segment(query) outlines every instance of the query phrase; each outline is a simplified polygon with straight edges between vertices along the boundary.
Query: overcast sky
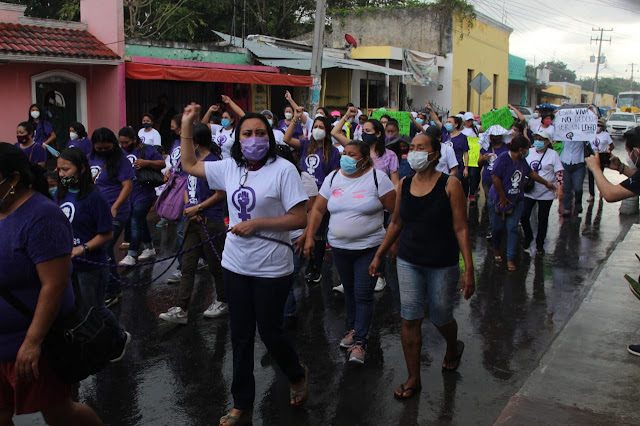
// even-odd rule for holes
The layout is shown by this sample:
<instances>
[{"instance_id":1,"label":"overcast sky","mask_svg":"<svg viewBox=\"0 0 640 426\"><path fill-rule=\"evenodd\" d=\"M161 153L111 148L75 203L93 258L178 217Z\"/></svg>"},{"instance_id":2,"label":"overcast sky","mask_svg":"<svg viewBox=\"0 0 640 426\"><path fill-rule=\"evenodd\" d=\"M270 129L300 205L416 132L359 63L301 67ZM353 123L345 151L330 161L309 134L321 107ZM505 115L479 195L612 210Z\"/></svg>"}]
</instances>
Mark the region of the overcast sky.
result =
<instances>
[{"instance_id":1,"label":"overcast sky","mask_svg":"<svg viewBox=\"0 0 640 426\"><path fill-rule=\"evenodd\" d=\"M590 44L590 38L599 36L600 32L591 31L592 27L609 29L613 28L613 32L604 32L603 39L613 39L610 46L608 42L602 44L602 55L607 57L605 65L600 67L600 75L630 78L631 63L635 63L634 81L640 82L640 0L469 0L478 11L504 23L506 14L506 24L514 29L510 39L510 53L525 58L528 64L538 64L543 61L562 60L581 77L593 77L595 73L595 63L590 63L590 55L597 55L597 43Z\"/></svg>"}]
</instances>

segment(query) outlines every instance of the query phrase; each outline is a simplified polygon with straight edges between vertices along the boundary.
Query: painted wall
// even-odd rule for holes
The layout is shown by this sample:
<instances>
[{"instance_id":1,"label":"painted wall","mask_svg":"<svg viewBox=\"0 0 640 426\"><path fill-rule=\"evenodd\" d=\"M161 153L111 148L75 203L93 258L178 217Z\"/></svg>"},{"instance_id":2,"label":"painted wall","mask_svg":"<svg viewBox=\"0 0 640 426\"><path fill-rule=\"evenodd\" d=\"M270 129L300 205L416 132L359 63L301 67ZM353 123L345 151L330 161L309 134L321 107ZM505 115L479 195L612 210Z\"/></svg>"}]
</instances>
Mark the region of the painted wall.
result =
<instances>
[{"instance_id":1,"label":"painted wall","mask_svg":"<svg viewBox=\"0 0 640 426\"><path fill-rule=\"evenodd\" d=\"M453 55L449 54L443 61L438 57L438 81L443 87L442 91L436 88L438 87L406 86L407 93L407 97L413 99L412 106L413 110L422 110L426 101L429 101L439 114L444 113L451 110L452 91L451 89L453 81Z\"/></svg>"},{"instance_id":2,"label":"painted wall","mask_svg":"<svg viewBox=\"0 0 640 426\"><path fill-rule=\"evenodd\" d=\"M494 89L493 85L494 75L498 75L498 84L496 90L495 108L507 106L508 100L509 54L509 31L506 32L478 19L468 34L465 30L462 40L459 32L454 31L453 44L453 74L451 110L455 112L467 110L467 93L468 81L467 74L469 69L473 70L472 78L482 72L492 84L481 96L481 112L478 111L478 95L473 89L471 92L470 111L477 115L489 112L494 106ZM454 23L454 28L460 28L460 23Z\"/></svg>"},{"instance_id":3,"label":"painted wall","mask_svg":"<svg viewBox=\"0 0 640 426\"><path fill-rule=\"evenodd\" d=\"M153 58L194 61L212 63L219 63L239 65L251 65L251 56L248 52L244 53L215 51L209 50L198 50L182 48L164 47L146 45L132 44L127 43L125 46L125 54L128 56L137 56Z\"/></svg>"},{"instance_id":4,"label":"painted wall","mask_svg":"<svg viewBox=\"0 0 640 426\"><path fill-rule=\"evenodd\" d=\"M580 86L576 84L565 82L550 82L548 88L544 90L547 92L563 95L570 99L561 99L560 103L566 102L573 103L580 103L582 90Z\"/></svg>"},{"instance_id":5,"label":"painted wall","mask_svg":"<svg viewBox=\"0 0 640 426\"><path fill-rule=\"evenodd\" d=\"M87 24L88 31L110 48L123 59L125 51L124 44L124 15L123 0L80 0L80 9L81 21Z\"/></svg>"},{"instance_id":6,"label":"painted wall","mask_svg":"<svg viewBox=\"0 0 640 426\"><path fill-rule=\"evenodd\" d=\"M71 72L86 79L87 95L88 123L83 123L89 134L96 128L103 126L108 127L115 131L119 130L120 121L119 116L120 98L109 94L118 93L118 71L116 66L83 66L40 64L18 64L13 63L0 66L0 91L6 99L12 100L1 105L0 112L4 118L0 123L0 140L14 142L17 123L27 120L28 114L28 109L32 102L31 76L54 70L63 70Z\"/></svg>"}]
</instances>

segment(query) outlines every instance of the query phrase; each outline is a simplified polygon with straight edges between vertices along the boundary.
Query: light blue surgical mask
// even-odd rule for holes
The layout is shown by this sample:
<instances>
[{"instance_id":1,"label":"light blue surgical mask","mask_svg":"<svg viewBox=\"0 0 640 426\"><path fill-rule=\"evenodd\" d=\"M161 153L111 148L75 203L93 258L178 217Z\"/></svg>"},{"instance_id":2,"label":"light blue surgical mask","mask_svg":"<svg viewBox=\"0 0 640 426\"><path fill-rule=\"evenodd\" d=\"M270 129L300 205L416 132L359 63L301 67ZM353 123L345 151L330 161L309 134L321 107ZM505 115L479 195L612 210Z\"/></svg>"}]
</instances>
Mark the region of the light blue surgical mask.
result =
<instances>
[{"instance_id":1,"label":"light blue surgical mask","mask_svg":"<svg viewBox=\"0 0 640 426\"><path fill-rule=\"evenodd\" d=\"M539 113L533 113L533 118L536 119L539 117Z\"/></svg>"},{"instance_id":2,"label":"light blue surgical mask","mask_svg":"<svg viewBox=\"0 0 640 426\"><path fill-rule=\"evenodd\" d=\"M229 119L222 119L221 121L221 125L225 128L229 127L231 123Z\"/></svg>"},{"instance_id":3,"label":"light blue surgical mask","mask_svg":"<svg viewBox=\"0 0 640 426\"><path fill-rule=\"evenodd\" d=\"M445 125L445 129L449 132L453 131L453 129L454 129L452 124L450 123L446 123Z\"/></svg>"},{"instance_id":4,"label":"light blue surgical mask","mask_svg":"<svg viewBox=\"0 0 640 426\"><path fill-rule=\"evenodd\" d=\"M433 126L437 125L436 124L434 121L430 121L430 125Z\"/></svg>"},{"instance_id":5,"label":"light blue surgical mask","mask_svg":"<svg viewBox=\"0 0 640 426\"><path fill-rule=\"evenodd\" d=\"M418 124L422 125L424 121L423 120L422 118L416 118L415 120Z\"/></svg>"},{"instance_id":6,"label":"light blue surgical mask","mask_svg":"<svg viewBox=\"0 0 640 426\"><path fill-rule=\"evenodd\" d=\"M268 122L270 126L273 126L273 120L271 119L267 119Z\"/></svg>"},{"instance_id":7,"label":"light blue surgical mask","mask_svg":"<svg viewBox=\"0 0 640 426\"><path fill-rule=\"evenodd\" d=\"M342 155L340 159L340 165L343 171L348 175L355 173L358 169L357 165L358 161L346 155Z\"/></svg>"},{"instance_id":8,"label":"light blue surgical mask","mask_svg":"<svg viewBox=\"0 0 640 426\"><path fill-rule=\"evenodd\" d=\"M535 149L539 151L543 150L545 146L545 145L544 141L536 140L533 143Z\"/></svg>"},{"instance_id":9,"label":"light blue surgical mask","mask_svg":"<svg viewBox=\"0 0 640 426\"><path fill-rule=\"evenodd\" d=\"M529 150L528 150L522 154L522 158L525 159L527 158L529 154Z\"/></svg>"}]
</instances>

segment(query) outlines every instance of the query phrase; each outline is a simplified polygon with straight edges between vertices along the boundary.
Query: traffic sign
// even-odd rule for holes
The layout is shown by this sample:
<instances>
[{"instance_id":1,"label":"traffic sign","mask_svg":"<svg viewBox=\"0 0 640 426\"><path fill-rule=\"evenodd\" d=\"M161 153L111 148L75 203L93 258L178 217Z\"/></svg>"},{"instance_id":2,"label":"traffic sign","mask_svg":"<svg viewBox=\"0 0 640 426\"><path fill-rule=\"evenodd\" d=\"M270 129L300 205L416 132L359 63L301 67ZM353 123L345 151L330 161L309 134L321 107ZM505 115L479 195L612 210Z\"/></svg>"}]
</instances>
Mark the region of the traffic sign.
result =
<instances>
[{"instance_id":1,"label":"traffic sign","mask_svg":"<svg viewBox=\"0 0 640 426\"><path fill-rule=\"evenodd\" d=\"M491 86L491 82L481 73L480 73L470 82L469 86L477 92L477 93L481 95L483 93Z\"/></svg>"}]
</instances>

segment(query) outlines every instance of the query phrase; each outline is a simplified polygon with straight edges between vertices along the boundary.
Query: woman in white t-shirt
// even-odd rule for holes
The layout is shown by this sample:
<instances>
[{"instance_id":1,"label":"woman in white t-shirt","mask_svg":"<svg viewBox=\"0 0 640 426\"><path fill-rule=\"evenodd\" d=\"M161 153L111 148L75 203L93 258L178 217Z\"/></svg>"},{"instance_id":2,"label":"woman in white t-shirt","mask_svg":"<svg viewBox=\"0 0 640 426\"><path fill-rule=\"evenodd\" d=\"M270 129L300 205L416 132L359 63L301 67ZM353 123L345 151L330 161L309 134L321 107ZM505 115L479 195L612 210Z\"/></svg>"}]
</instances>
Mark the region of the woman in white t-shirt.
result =
<instances>
[{"instance_id":1,"label":"woman in white t-shirt","mask_svg":"<svg viewBox=\"0 0 640 426\"><path fill-rule=\"evenodd\" d=\"M543 116L541 120L541 124L536 128L530 128L534 132L539 132L543 131L549 133L552 143L553 143L555 133L555 129L553 125L552 126L553 119L552 115L548 114Z\"/></svg>"},{"instance_id":2,"label":"woman in white t-shirt","mask_svg":"<svg viewBox=\"0 0 640 426\"><path fill-rule=\"evenodd\" d=\"M525 193L523 213L521 217L521 223L524 234L523 248L528 249L534 239L530 223L530 218L534 205L538 203L538 227L536 239L536 254L545 255L544 242L546 237L550 210L553 202L556 197L555 193L540 183L535 182L532 190ZM564 168L557 152L552 149L552 137L547 131L534 132L534 147L530 149L526 160L532 170L538 173L541 177L557 186L557 192L560 203L563 198L562 192L563 172Z\"/></svg>"},{"instance_id":3,"label":"woman in white t-shirt","mask_svg":"<svg viewBox=\"0 0 640 426\"><path fill-rule=\"evenodd\" d=\"M162 146L161 136L157 130L153 128L154 117L150 114L147 113L142 116L142 128L139 130L138 135L142 144L157 146Z\"/></svg>"},{"instance_id":4,"label":"woman in white t-shirt","mask_svg":"<svg viewBox=\"0 0 640 426\"><path fill-rule=\"evenodd\" d=\"M345 147L345 153L340 160L341 169L330 173L324 181L309 217L309 224L305 232L305 241L304 254L308 258L313 254L315 245L314 236L326 211L330 213L328 233L328 243L332 246L333 259L343 285L349 326L346 334L340 343L340 347L349 348L349 362L364 363L367 336L373 314L373 294L377 279L368 274L368 268L385 235L384 224L384 208L392 214L395 206L395 190L393 184L386 174L375 169L368 144L360 141L351 141Z\"/></svg>"},{"instance_id":5,"label":"woman in white t-shirt","mask_svg":"<svg viewBox=\"0 0 640 426\"><path fill-rule=\"evenodd\" d=\"M289 291L294 266L290 240L290 231L306 227L306 203L308 199L295 166L276 155L276 144L266 118L262 115L250 113L240 119L230 158L212 162L197 162L194 151L191 123L199 117L200 106L193 103L185 108L182 121L181 146L182 168L189 174L208 181L210 189L226 191L230 222L230 233L227 237L222 258L225 289L229 310L233 357L233 372L232 393L235 407L220 419L220 425L251 423L255 394L255 383L253 375L254 361L253 355L256 323L267 350L291 382L290 404L300 406L308 397L308 369L301 364L282 327L282 314Z\"/></svg>"}]
</instances>

